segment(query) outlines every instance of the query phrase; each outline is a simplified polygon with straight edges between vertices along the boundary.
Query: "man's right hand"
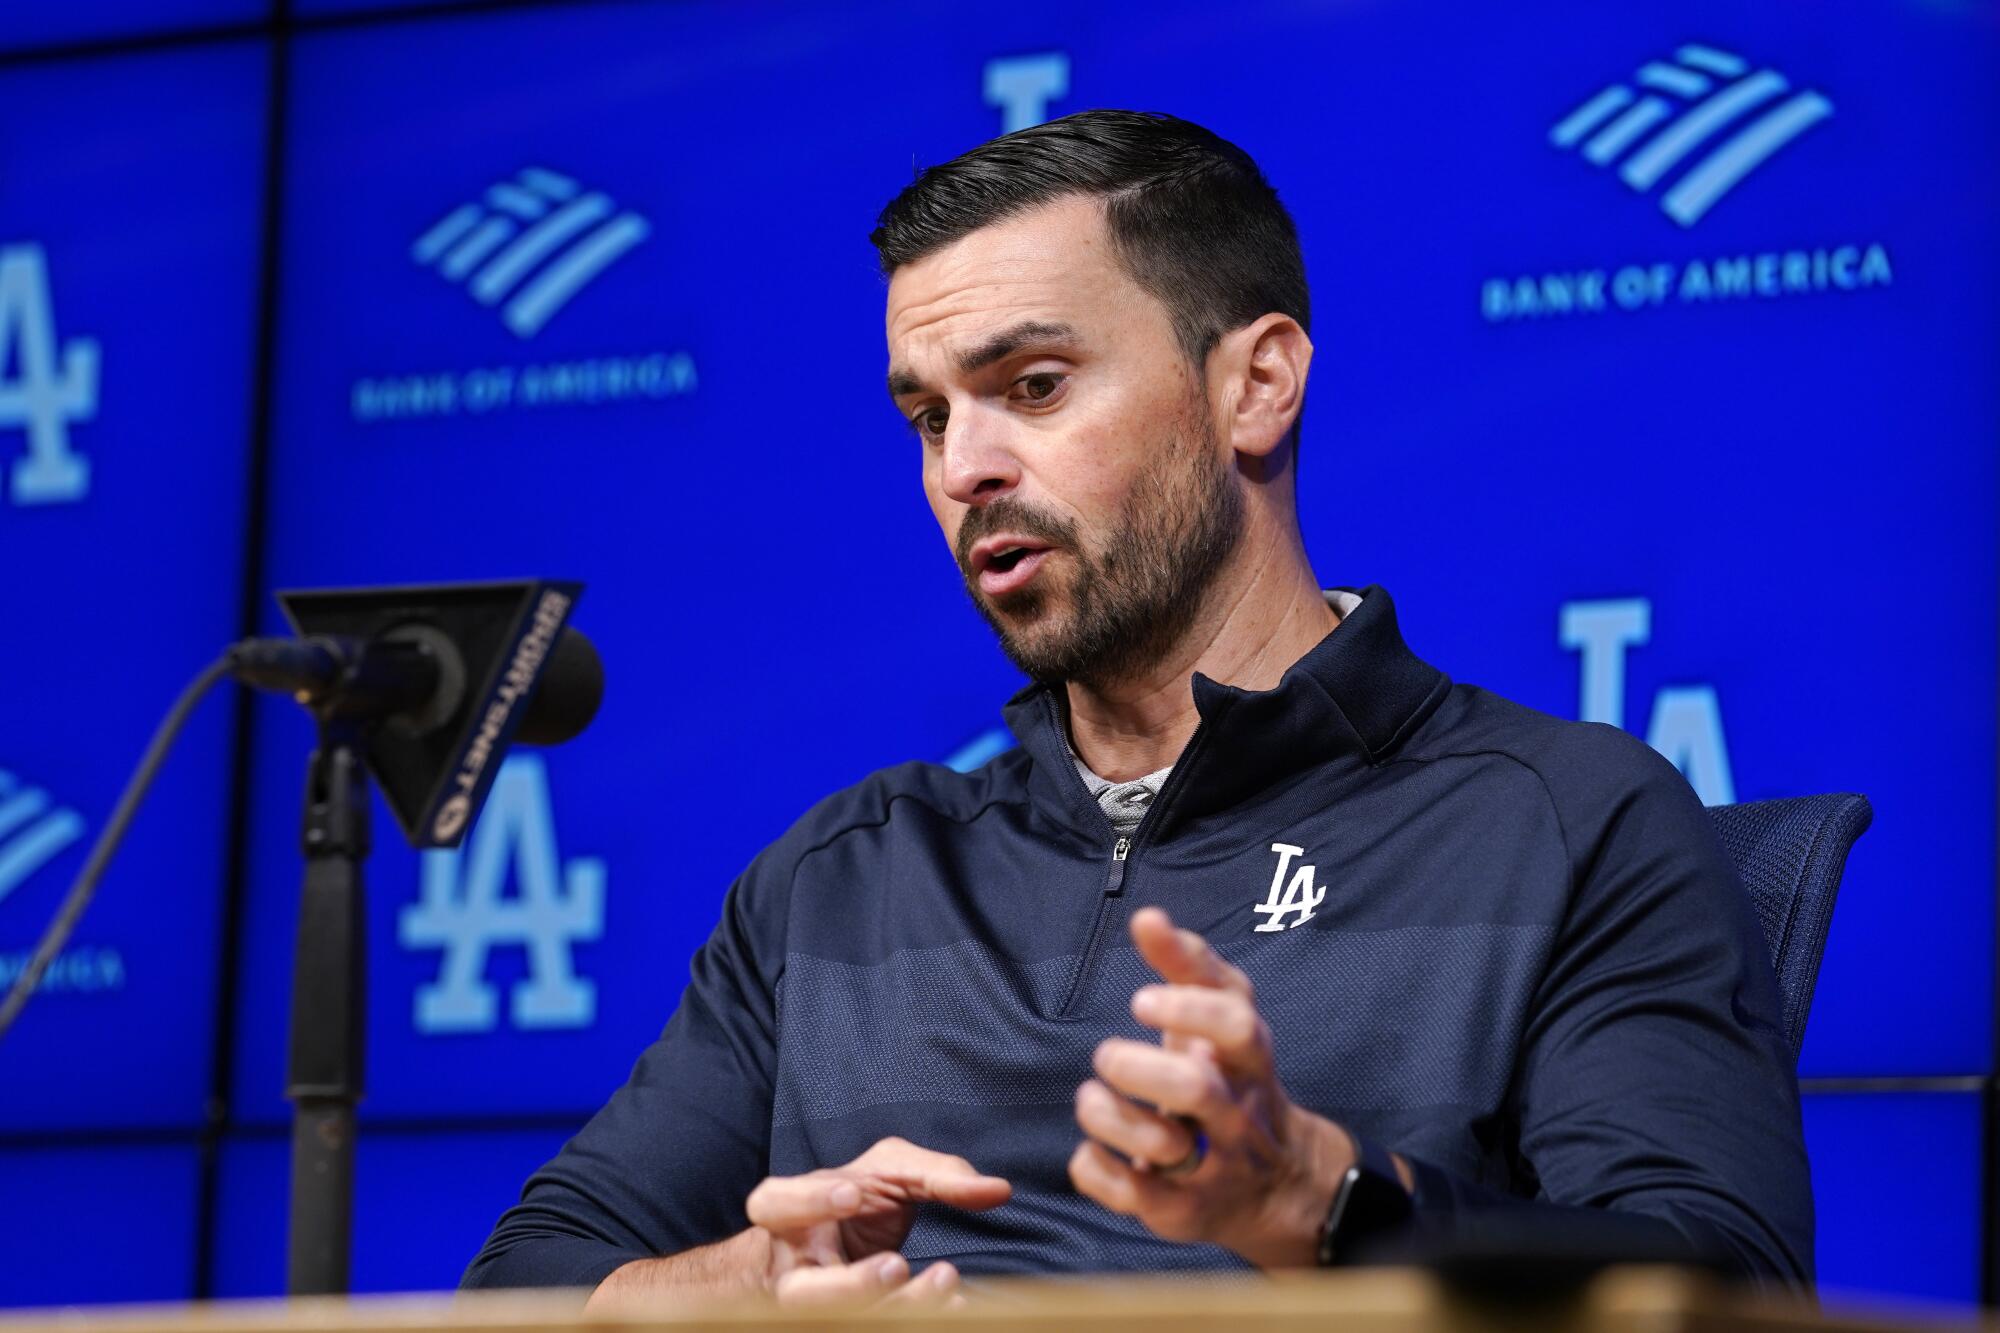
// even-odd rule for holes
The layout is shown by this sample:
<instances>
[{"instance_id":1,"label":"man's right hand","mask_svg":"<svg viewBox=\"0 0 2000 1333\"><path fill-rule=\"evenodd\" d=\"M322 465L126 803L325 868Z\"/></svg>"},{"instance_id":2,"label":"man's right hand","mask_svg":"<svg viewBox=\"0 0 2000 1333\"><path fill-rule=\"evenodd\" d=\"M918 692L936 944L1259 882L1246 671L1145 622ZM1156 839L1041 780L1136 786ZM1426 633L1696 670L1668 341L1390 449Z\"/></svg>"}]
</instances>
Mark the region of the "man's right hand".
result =
<instances>
[{"instance_id":1,"label":"man's right hand","mask_svg":"<svg viewBox=\"0 0 2000 1333\"><path fill-rule=\"evenodd\" d=\"M663 1298L762 1289L788 1306L879 1301L922 1304L943 1303L955 1297L960 1277L949 1262L937 1262L915 1281L899 1250L914 1220L916 1206L927 1201L978 1211L1006 1203L1012 1188L1006 1180L980 1174L962 1158L934 1152L898 1138L886 1138L844 1166L817 1170L800 1176L768 1178L751 1193L746 1205L752 1228L731 1239L677 1255L631 1263L613 1273L593 1294L588 1309L657 1307Z\"/></svg>"},{"instance_id":2,"label":"man's right hand","mask_svg":"<svg viewBox=\"0 0 2000 1333\"><path fill-rule=\"evenodd\" d=\"M772 1293L783 1303L850 1302L897 1292L900 1299L944 1299L956 1290L959 1275L949 1262L935 1263L913 1284L906 1261L898 1252L911 1227L918 1203L932 1202L975 1211L1006 1203L1012 1188L1006 1180L980 1174L963 1158L938 1153L894 1137L881 1140L845 1166L763 1181L748 1197L749 1220L771 1236L768 1276Z\"/></svg>"}]
</instances>

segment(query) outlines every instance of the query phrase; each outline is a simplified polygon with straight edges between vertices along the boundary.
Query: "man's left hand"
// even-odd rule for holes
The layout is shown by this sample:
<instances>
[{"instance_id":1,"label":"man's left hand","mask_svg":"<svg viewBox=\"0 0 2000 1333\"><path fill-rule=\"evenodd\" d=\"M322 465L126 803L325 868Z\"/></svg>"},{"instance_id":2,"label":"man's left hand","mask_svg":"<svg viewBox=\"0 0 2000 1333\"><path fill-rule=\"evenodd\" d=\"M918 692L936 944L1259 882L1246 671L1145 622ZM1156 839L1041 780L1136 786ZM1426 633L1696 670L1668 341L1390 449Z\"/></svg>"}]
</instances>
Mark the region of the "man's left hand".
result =
<instances>
[{"instance_id":1,"label":"man's left hand","mask_svg":"<svg viewBox=\"0 0 2000 1333\"><path fill-rule=\"evenodd\" d=\"M1069 1160L1069 1175L1079 1191L1117 1213L1132 1215L1165 1240L1218 1243L1262 1268L1311 1266L1316 1262L1319 1231L1339 1180L1355 1158L1351 1139L1337 1124L1291 1104L1276 1075L1269 1031L1256 1010L1250 981L1194 932L1177 928L1160 908L1143 908L1132 917L1131 934L1143 958L1164 980L1136 991L1131 1008L1138 1021L1163 1033L1161 1046L1114 1037L1099 1044L1092 1060L1096 1075L1076 1091L1076 1118L1087 1137Z\"/></svg>"}]
</instances>

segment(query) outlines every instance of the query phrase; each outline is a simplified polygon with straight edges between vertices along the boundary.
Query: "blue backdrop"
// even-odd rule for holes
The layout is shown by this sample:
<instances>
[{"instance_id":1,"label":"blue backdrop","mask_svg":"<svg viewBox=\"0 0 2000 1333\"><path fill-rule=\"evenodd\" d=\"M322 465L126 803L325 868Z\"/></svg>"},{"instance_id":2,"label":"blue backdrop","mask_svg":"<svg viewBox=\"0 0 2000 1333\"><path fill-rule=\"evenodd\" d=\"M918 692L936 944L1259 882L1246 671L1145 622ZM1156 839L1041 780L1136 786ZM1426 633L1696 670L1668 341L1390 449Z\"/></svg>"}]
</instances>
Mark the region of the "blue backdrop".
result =
<instances>
[{"instance_id":1,"label":"blue backdrop","mask_svg":"<svg viewBox=\"0 0 2000 1333\"><path fill-rule=\"evenodd\" d=\"M1451 673L1553 713L1620 723L1668 753L1709 803L1852 788L1878 809L1845 880L1803 1060L1828 1284L1975 1299L1981 1279L1985 1087L1994 1071L1996 552L2000 22L1989 9L1894 2L1756 8L1691 0L1651 10L1334 3L1092 5L1008 29L913 2L572 4L355 22L381 5L299 0L290 18L230 39L1 61L0 135L0 554L21 570L0 719L0 978L19 965L172 692L236 632L247 567L273 632L272 588L536 575L585 581L577 618L611 663L604 711L576 744L511 759L463 851L416 856L380 810L371 869L369 1076L359 1286L448 1285L525 1172L607 1095L666 1018L729 880L809 803L880 765L999 746L998 707L1018 682L966 601L918 487L919 450L884 399L872 217L913 171L1013 126L1091 106L1159 107L1205 123L1256 154L1299 219L1314 295L1317 354L1299 485L1307 540L1325 582L1390 587L1415 650ZM276 1291L281 1279L283 1066L306 720L289 704L258 703L246 772L229 773L229 709L199 717L64 963L0 1055L0 1148L81 1192L127 1193L116 1149L84 1134L146 1134L208 1182L203 1203L160 1191L160 1224L211 1239L141 1292L98 1287L93 1265L38 1264L0 1302ZM190 5L172 21L81 6L10 43L43 44L257 17L254 6ZM1920 1143L1926 1168L1897 1180L1906 1245L1877 1243L1881 1147ZM225 920L228 813L248 803L242 898ZM452 1189L455 1221L411 1235L389 1220ZM281 174L266 216L262 165L272 122ZM43 637L107 645L103 654L28 652ZM266 91L272 42L284 43L282 107ZM247 503L261 505L262 549L246 549ZM214 1012L229 957L237 1005ZM257 361L260 300L275 333Z\"/></svg>"},{"instance_id":2,"label":"blue backdrop","mask_svg":"<svg viewBox=\"0 0 2000 1333\"><path fill-rule=\"evenodd\" d=\"M11 582L0 720L0 978L14 979L173 693L238 630L256 305L266 60L260 44L232 42L138 60L109 57L10 69L0 79L0 121L15 128L0 143L0 566L25 574ZM62 963L0 1057L0 1130L201 1125L210 1088L228 797L228 708L213 703L198 715Z\"/></svg>"}]
</instances>

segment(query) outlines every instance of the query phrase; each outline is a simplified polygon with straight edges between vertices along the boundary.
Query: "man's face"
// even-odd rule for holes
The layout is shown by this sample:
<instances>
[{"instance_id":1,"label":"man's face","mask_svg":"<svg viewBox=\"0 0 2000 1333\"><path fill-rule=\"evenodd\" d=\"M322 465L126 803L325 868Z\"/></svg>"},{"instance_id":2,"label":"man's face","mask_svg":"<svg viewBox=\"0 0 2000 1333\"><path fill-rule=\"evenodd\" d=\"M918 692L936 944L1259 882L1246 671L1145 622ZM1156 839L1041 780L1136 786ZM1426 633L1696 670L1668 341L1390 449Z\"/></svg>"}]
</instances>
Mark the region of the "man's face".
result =
<instances>
[{"instance_id":1,"label":"man's face","mask_svg":"<svg viewBox=\"0 0 2000 1333\"><path fill-rule=\"evenodd\" d=\"M891 395L922 441L925 491L977 605L1018 667L1031 677L1101 684L1132 676L1181 637L1242 531L1242 496L1210 416L1207 390L1177 342L1165 307L1128 277L1112 252L1099 200L1072 197L979 230L937 253L897 270L889 285L887 317Z\"/></svg>"}]
</instances>

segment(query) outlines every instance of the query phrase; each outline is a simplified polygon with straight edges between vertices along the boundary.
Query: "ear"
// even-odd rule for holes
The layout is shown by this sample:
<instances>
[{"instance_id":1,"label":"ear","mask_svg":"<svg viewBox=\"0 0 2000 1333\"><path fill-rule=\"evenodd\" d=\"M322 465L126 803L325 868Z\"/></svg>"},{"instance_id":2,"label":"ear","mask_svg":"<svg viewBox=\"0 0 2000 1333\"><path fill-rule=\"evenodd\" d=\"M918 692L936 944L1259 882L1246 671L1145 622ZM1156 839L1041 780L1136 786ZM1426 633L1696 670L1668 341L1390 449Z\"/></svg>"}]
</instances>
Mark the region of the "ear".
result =
<instances>
[{"instance_id":1,"label":"ear","mask_svg":"<svg viewBox=\"0 0 2000 1333\"><path fill-rule=\"evenodd\" d=\"M1225 405L1225 419L1218 423L1232 449L1239 455L1267 459L1283 445L1301 409L1313 347L1304 329L1290 316L1272 312L1222 337L1209 360L1211 402Z\"/></svg>"}]
</instances>

